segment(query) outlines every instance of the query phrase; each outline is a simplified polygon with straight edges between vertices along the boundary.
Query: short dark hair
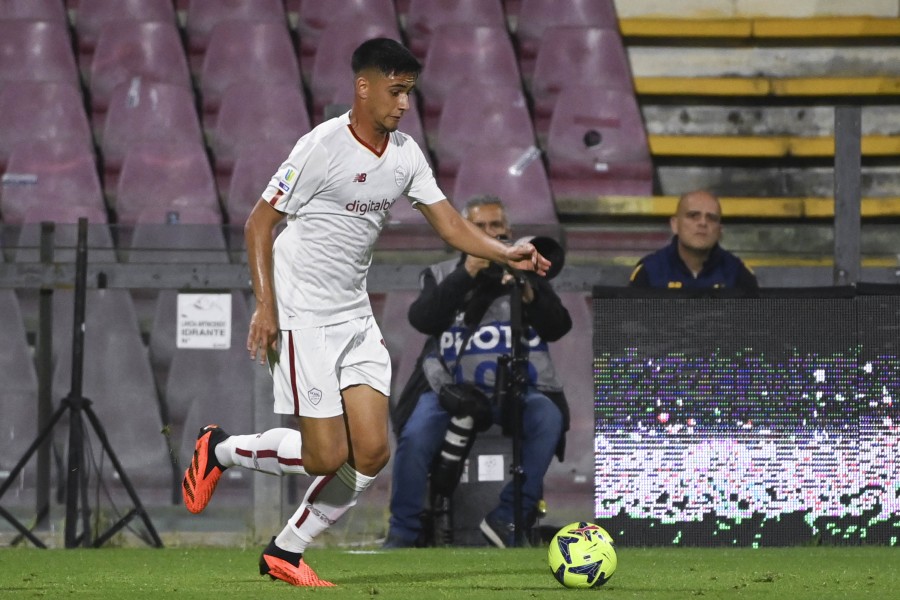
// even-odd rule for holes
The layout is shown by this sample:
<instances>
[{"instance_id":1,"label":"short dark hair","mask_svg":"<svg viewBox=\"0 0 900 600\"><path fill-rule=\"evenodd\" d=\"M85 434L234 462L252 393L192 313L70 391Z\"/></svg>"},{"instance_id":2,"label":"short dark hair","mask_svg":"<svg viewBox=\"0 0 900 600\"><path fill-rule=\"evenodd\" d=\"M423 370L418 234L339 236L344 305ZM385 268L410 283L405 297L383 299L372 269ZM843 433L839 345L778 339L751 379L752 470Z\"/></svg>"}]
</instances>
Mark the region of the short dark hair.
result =
<instances>
[{"instance_id":1,"label":"short dark hair","mask_svg":"<svg viewBox=\"0 0 900 600\"><path fill-rule=\"evenodd\" d=\"M408 73L418 76L422 68L421 64L408 49L398 42L389 38L374 38L364 42L352 53L351 66L355 76L365 70L373 68L378 70L383 74L387 76L394 74Z\"/></svg>"}]
</instances>

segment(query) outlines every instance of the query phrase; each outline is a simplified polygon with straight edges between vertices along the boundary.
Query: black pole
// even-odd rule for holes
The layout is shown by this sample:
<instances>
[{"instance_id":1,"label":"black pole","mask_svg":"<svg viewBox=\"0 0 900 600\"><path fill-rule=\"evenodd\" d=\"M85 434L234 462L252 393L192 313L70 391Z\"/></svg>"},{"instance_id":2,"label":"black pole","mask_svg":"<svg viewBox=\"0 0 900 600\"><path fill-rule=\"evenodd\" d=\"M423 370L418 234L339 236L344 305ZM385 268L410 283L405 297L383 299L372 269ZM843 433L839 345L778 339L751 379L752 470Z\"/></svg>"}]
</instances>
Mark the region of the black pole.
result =
<instances>
[{"instance_id":1,"label":"black pole","mask_svg":"<svg viewBox=\"0 0 900 600\"><path fill-rule=\"evenodd\" d=\"M87 219L82 217L78 221L76 256L75 289L72 347L71 386L69 396L63 400L70 408L68 459L66 482L66 516L64 540L66 549L78 546L77 528L78 510L81 498L79 493L82 486L84 471L84 430L81 412L86 402L82 395L85 309L87 250ZM90 535L88 507L84 505L83 531L80 540L85 547L90 545Z\"/></svg>"},{"instance_id":2,"label":"black pole","mask_svg":"<svg viewBox=\"0 0 900 600\"><path fill-rule=\"evenodd\" d=\"M510 296L511 355L509 362L508 384L510 389L507 395L507 401L511 402L512 436L512 462L510 469L512 476L513 490L514 534L515 546L524 546L525 528L523 511L522 488L525 475L522 465L523 407L527 378L525 364L526 359L521 344L524 329L522 319L522 295L524 287L524 281L520 273L513 273L513 286Z\"/></svg>"},{"instance_id":3,"label":"black pole","mask_svg":"<svg viewBox=\"0 0 900 600\"><path fill-rule=\"evenodd\" d=\"M53 290L50 286L39 289L39 318L36 349L36 370L38 378L37 399L38 404L37 419L37 431L43 431L47 426L53 413L52 366L52 310ZM36 514L36 527L46 526L49 516L51 480L51 445L49 439L37 449ZM55 224L51 222L41 222L40 259L42 265L50 265L54 259L54 234Z\"/></svg>"}]
</instances>

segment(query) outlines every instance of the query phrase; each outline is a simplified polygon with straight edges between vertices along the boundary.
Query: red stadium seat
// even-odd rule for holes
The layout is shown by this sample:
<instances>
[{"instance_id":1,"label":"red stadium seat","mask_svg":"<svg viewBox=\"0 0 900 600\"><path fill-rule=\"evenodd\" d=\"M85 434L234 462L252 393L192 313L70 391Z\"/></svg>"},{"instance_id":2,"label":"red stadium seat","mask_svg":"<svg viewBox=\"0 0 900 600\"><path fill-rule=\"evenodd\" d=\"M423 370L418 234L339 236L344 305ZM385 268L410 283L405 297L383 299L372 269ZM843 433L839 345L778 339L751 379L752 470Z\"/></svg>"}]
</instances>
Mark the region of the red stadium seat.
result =
<instances>
[{"instance_id":1,"label":"red stadium seat","mask_svg":"<svg viewBox=\"0 0 900 600\"><path fill-rule=\"evenodd\" d=\"M507 28L506 16L501 0L410 0L405 21L405 31L410 50L419 57L425 57L433 34L440 26L448 24L460 24L472 26L485 26Z\"/></svg>"},{"instance_id":2,"label":"red stadium seat","mask_svg":"<svg viewBox=\"0 0 900 600\"><path fill-rule=\"evenodd\" d=\"M22 20L67 22L66 10L61 0L1 0L0 5L0 20Z\"/></svg>"},{"instance_id":3,"label":"red stadium seat","mask_svg":"<svg viewBox=\"0 0 900 600\"><path fill-rule=\"evenodd\" d=\"M614 0L569 0L562 2L555 0L521 0L515 34L518 44L520 65L524 76L528 78L532 72L536 55L542 38L547 28L561 25L584 26L618 31L618 22Z\"/></svg>"},{"instance_id":4,"label":"red stadium seat","mask_svg":"<svg viewBox=\"0 0 900 600\"><path fill-rule=\"evenodd\" d=\"M546 29L537 54L533 76L529 82L534 104L535 126L539 136L545 133L558 95L566 86L584 84L600 86L607 89L633 91L633 81L627 56L620 36L617 31L590 27L557 26Z\"/></svg>"},{"instance_id":5,"label":"red stadium seat","mask_svg":"<svg viewBox=\"0 0 900 600\"><path fill-rule=\"evenodd\" d=\"M293 144L280 144L268 142L255 142L238 147L225 198L225 205L230 225L235 229L242 228L247 218L280 165L287 159Z\"/></svg>"},{"instance_id":6,"label":"red stadium seat","mask_svg":"<svg viewBox=\"0 0 900 600\"><path fill-rule=\"evenodd\" d=\"M217 173L227 173L231 171L238 152L241 147L254 142L264 142L278 148L291 147L303 135L311 129L310 120L302 90L294 84L274 82L262 88L256 81L235 82L225 90L214 125L206 129L208 139Z\"/></svg>"},{"instance_id":7,"label":"red stadium seat","mask_svg":"<svg viewBox=\"0 0 900 600\"><path fill-rule=\"evenodd\" d=\"M174 23L154 22L122 21L108 23L102 27L90 64L89 87L93 115L95 124L102 123L102 116L106 111L112 91L119 85L134 80L161 82L191 88L191 81L186 58L179 33Z\"/></svg>"},{"instance_id":8,"label":"red stadium seat","mask_svg":"<svg viewBox=\"0 0 900 600\"><path fill-rule=\"evenodd\" d=\"M0 211L5 223L22 224L26 213L31 207L39 206L51 211L57 206L77 206L104 209L105 205L95 158L92 150L81 141L39 141L17 145L10 154L6 172L3 176L3 188L0 197Z\"/></svg>"},{"instance_id":9,"label":"red stadium seat","mask_svg":"<svg viewBox=\"0 0 900 600\"><path fill-rule=\"evenodd\" d=\"M224 21L239 21L248 22L271 21L287 28L287 18L282 0L190 0L187 6L185 31L187 36L189 54L202 54L208 45L211 32L215 26Z\"/></svg>"},{"instance_id":10,"label":"red stadium seat","mask_svg":"<svg viewBox=\"0 0 900 600\"><path fill-rule=\"evenodd\" d=\"M501 198L506 205L510 222L519 225L541 226L554 225L558 222L551 190L539 150L535 147L475 146L462 161L456 175L452 196L455 207L461 210L467 201L476 196L491 195ZM534 235L538 233L532 226L528 232Z\"/></svg>"},{"instance_id":11,"label":"red stadium seat","mask_svg":"<svg viewBox=\"0 0 900 600\"><path fill-rule=\"evenodd\" d=\"M330 0L326 3L319 0L300 0L298 10L297 34L299 39L300 61L304 75L308 77L312 71L315 55L322 44L331 44L332 38L325 34L326 30L335 23L347 25L358 23L365 23L379 28L380 31L398 31L398 19L393 0ZM349 65L349 54L345 62Z\"/></svg>"},{"instance_id":12,"label":"red stadium seat","mask_svg":"<svg viewBox=\"0 0 900 600\"><path fill-rule=\"evenodd\" d=\"M0 88L8 81L44 81L65 83L76 86L80 85L79 74L66 22L51 21L0 20Z\"/></svg>"},{"instance_id":13,"label":"red stadium seat","mask_svg":"<svg viewBox=\"0 0 900 600\"><path fill-rule=\"evenodd\" d=\"M81 91L76 87L68 83L25 81L11 81L0 87L0 171L4 170L10 151L18 144L41 140L65 140L80 141L87 148L91 147L93 141Z\"/></svg>"},{"instance_id":14,"label":"red stadium seat","mask_svg":"<svg viewBox=\"0 0 900 600\"><path fill-rule=\"evenodd\" d=\"M119 224L134 226L143 210L153 208L164 212L196 209L214 211L219 211L219 207L215 184L209 160L203 145L200 141L192 143L147 143L137 146L125 155L117 185L115 204Z\"/></svg>"},{"instance_id":15,"label":"red stadium seat","mask_svg":"<svg viewBox=\"0 0 900 600\"><path fill-rule=\"evenodd\" d=\"M144 22L160 22L175 25L176 21L175 11L171 0L79 0L74 22L78 49L84 60L95 50L100 33L107 23L125 20L130 20Z\"/></svg>"},{"instance_id":16,"label":"red stadium seat","mask_svg":"<svg viewBox=\"0 0 900 600\"><path fill-rule=\"evenodd\" d=\"M521 79L515 54L508 32L505 28L497 27L451 24L441 26L434 32L419 82L423 104L423 119L426 132L434 131L442 107L447 97L453 94L468 94L467 82L471 82L471 94L489 82L493 85L521 85Z\"/></svg>"},{"instance_id":17,"label":"red stadium seat","mask_svg":"<svg viewBox=\"0 0 900 600\"><path fill-rule=\"evenodd\" d=\"M104 169L108 176L120 170L125 154L137 144L148 142L203 143L203 136L193 93L188 87L166 83L134 79L118 85L111 93L108 108L103 125L100 145L103 157Z\"/></svg>"},{"instance_id":18,"label":"red stadium seat","mask_svg":"<svg viewBox=\"0 0 900 600\"><path fill-rule=\"evenodd\" d=\"M301 81L296 55L286 25L270 21L247 22L227 21L218 24L212 30L199 75L199 87L204 112L211 117L218 111L222 95L231 84L244 81L257 81L263 93L269 85L276 83L300 87Z\"/></svg>"},{"instance_id":19,"label":"red stadium seat","mask_svg":"<svg viewBox=\"0 0 900 600\"><path fill-rule=\"evenodd\" d=\"M584 86L569 86L560 93L551 121L546 144L547 159L551 184L555 198L578 196L593 197L603 194L634 195L650 195L652 191L652 167L646 133L637 101L631 92Z\"/></svg>"},{"instance_id":20,"label":"red stadium seat","mask_svg":"<svg viewBox=\"0 0 900 600\"><path fill-rule=\"evenodd\" d=\"M41 222L47 221L56 223L54 234L54 253L53 257L55 262L74 262L76 258L77 234L77 225L79 218L88 218L87 242L89 262L116 262L117 257L111 232L107 222L107 211L96 207L80 206L67 206L50 209L43 206L30 207L26 212L16 245L15 260L19 262L36 262L40 260Z\"/></svg>"},{"instance_id":21,"label":"red stadium seat","mask_svg":"<svg viewBox=\"0 0 900 600\"><path fill-rule=\"evenodd\" d=\"M536 143L532 120L521 85L483 85L477 94L451 94L445 101L438 124L433 148L440 175L455 175L461 161L470 151L472 147L483 143L488 139L493 146L528 147Z\"/></svg>"}]
</instances>

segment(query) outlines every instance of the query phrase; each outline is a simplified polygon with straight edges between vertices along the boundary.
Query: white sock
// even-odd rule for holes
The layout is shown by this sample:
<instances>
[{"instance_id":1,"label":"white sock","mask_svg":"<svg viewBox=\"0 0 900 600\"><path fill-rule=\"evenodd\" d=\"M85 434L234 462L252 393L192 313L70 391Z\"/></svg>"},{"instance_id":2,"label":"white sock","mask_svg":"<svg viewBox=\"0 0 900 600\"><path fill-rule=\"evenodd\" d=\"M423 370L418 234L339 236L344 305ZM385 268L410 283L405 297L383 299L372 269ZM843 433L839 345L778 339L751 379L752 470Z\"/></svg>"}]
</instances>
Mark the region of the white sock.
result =
<instances>
[{"instance_id":1,"label":"white sock","mask_svg":"<svg viewBox=\"0 0 900 600\"><path fill-rule=\"evenodd\" d=\"M302 465L301 452L301 436L298 430L287 428L276 428L258 434L240 435L233 435L217 445L215 451L217 460L225 467L239 466L279 476L295 474L307 474Z\"/></svg>"},{"instance_id":2,"label":"white sock","mask_svg":"<svg viewBox=\"0 0 900 600\"><path fill-rule=\"evenodd\" d=\"M303 552L315 537L333 524L356 503L359 495L374 482L375 477L363 476L346 462L334 474L316 477L306 494L304 500L275 541L278 547L291 552Z\"/></svg>"}]
</instances>

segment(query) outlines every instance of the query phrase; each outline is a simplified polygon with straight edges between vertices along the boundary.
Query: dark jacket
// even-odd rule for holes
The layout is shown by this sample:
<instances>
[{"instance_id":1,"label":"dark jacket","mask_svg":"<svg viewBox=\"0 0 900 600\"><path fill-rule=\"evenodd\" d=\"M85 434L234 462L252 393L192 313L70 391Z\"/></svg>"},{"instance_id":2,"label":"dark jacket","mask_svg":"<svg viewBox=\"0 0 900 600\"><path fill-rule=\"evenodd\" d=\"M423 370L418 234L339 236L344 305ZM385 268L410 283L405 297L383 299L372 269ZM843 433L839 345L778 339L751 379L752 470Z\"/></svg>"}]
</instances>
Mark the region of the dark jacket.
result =
<instances>
[{"instance_id":1,"label":"dark jacket","mask_svg":"<svg viewBox=\"0 0 900 600\"><path fill-rule=\"evenodd\" d=\"M632 273L629 285L633 287L652 288L708 289L713 288L731 288L751 292L759 291L759 286L755 276L738 257L716 245L696 278L678 254L678 237L674 236L670 244L642 258Z\"/></svg>"},{"instance_id":2,"label":"dark jacket","mask_svg":"<svg viewBox=\"0 0 900 600\"><path fill-rule=\"evenodd\" d=\"M420 395L431 388L422 370L422 358L435 352L438 338L453 325L460 313L465 313L464 321L467 327L477 327L488 308L500 297L510 293L511 287L500 283L502 272L495 264L472 278L464 268L465 255L457 261L446 261L430 267L422 272L420 279L421 293L409 307L408 318L415 329L430 336L411 376L392 411L393 426L398 435L415 406ZM523 327L530 327L546 342L557 341L572 328L571 317L557 294L544 278L533 275L526 275L534 292L533 302L523 305ZM562 411L565 432L569 427L569 409L563 392L542 390ZM556 455L562 460L565 436L562 436Z\"/></svg>"}]
</instances>

